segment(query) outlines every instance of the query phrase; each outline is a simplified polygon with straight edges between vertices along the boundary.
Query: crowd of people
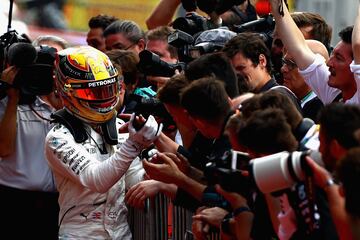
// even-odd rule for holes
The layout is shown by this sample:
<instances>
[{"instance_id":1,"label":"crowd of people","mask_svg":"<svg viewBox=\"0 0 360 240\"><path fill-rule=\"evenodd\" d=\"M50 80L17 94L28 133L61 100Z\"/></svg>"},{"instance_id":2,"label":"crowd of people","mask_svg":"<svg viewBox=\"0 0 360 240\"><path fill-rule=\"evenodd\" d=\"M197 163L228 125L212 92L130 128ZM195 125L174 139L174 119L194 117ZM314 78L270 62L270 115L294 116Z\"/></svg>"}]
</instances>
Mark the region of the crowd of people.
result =
<instances>
[{"instance_id":1,"label":"crowd of people","mask_svg":"<svg viewBox=\"0 0 360 240\"><path fill-rule=\"evenodd\" d=\"M103 14L90 18L86 46L72 46L60 37L49 35L8 43L3 60L0 89L0 184L1 234L17 239L133 239L128 219L127 207L144 208L146 200L162 193L169 197L174 205L184 207L193 213L191 233L195 239L206 240L213 231L219 232L221 239L281 239L360 239L360 212L357 185L360 175L360 6L354 25L344 28L339 34L341 40L332 48L331 43L332 29L319 14L306 12L290 13L285 0L270 0L273 21L268 23L265 30L243 29L241 24L253 21L254 26L260 22L250 1L246 0L239 6L217 6L212 8L198 0L198 5L208 16L197 15L193 4L183 5L188 14L182 19L171 20L181 0L161 0L146 21L148 28L146 32L134 21ZM189 25L181 29L177 28L181 20ZM41 85L47 80L49 87Z\"/></svg>"}]
</instances>

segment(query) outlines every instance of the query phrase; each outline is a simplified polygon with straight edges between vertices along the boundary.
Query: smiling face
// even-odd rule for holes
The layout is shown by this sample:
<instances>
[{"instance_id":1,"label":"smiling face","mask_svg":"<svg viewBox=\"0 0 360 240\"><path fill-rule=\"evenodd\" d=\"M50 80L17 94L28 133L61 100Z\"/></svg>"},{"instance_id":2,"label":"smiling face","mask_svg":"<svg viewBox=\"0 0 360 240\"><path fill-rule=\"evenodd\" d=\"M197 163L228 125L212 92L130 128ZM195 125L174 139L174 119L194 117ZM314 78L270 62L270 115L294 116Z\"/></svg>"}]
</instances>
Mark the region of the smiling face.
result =
<instances>
[{"instance_id":1,"label":"smiling face","mask_svg":"<svg viewBox=\"0 0 360 240\"><path fill-rule=\"evenodd\" d=\"M354 83L354 75L350 70L349 66L353 59L352 52L352 48L351 44L346 43L341 40L336 46L333 51L327 63L330 73L328 84L331 87L337 88L341 90L346 88Z\"/></svg>"},{"instance_id":2,"label":"smiling face","mask_svg":"<svg viewBox=\"0 0 360 240\"><path fill-rule=\"evenodd\" d=\"M231 62L237 74L243 78L250 88L250 91L255 91L262 87L261 82L262 78L261 74L262 72L260 63L256 66L250 59L245 57L241 52L240 52L235 55L235 56L231 58Z\"/></svg>"}]
</instances>

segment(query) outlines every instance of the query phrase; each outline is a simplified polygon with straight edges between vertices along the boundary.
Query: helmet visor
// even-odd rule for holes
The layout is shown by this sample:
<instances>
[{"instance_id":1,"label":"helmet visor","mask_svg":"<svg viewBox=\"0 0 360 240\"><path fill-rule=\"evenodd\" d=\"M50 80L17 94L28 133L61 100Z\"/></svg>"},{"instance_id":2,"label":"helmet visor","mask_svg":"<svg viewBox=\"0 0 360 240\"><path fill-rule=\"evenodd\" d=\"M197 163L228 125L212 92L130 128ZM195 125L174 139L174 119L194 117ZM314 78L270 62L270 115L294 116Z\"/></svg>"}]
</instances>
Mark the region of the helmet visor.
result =
<instances>
[{"instance_id":1,"label":"helmet visor","mask_svg":"<svg viewBox=\"0 0 360 240\"><path fill-rule=\"evenodd\" d=\"M116 97L119 93L121 89L121 85L119 80L122 80L122 78L114 77L109 79L91 81L83 82L79 83L79 80L68 79L68 83L63 87L67 88L71 88L72 95L78 99L94 101L108 99Z\"/></svg>"}]
</instances>

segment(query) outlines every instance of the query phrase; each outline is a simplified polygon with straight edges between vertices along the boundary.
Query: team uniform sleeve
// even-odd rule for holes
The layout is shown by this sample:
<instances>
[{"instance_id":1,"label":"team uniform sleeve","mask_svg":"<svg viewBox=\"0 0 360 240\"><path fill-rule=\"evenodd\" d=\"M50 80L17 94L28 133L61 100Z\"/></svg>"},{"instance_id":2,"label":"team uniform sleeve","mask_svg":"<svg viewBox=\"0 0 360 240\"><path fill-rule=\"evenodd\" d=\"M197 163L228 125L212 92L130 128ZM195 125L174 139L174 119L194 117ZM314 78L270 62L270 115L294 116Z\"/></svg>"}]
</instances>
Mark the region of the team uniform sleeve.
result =
<instances>
[{"instance_id":1,"label":"team uniform sleeve","mask_svg":"<svg viewBox=\"0 0 360 240\"><path fill-rule=\"evenodd\" d=\"M93 191L103 193L107 191L125 174L134 158L139 154L139 150L133 145L131 141L126 140L114 154L104 161L97 160L95 156L89 154L83 145L75 142L75 141L68 129L61 125L57 125L47 135L45 142L45 153L52 170L57 174L67 178L85 187L89 188Z\"/></svg>"}]
</instances>

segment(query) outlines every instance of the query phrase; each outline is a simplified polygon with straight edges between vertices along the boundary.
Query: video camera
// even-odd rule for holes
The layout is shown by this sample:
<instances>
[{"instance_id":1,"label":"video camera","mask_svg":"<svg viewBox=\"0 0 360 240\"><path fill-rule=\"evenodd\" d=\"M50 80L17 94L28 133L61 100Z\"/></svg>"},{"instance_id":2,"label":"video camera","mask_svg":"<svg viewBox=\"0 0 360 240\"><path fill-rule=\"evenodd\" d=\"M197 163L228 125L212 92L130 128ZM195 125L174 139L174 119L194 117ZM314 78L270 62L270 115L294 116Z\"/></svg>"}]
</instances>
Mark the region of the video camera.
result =
<instances>
[{"instance_id":1,"label":"video camera","mask_svg":"<svg viewBox=\"0 0 360 240\"><path fill-rule=\"evenodd\" d=\"M255 32L260 34L260 35L263 39L266 45L269 49L271 49L272 41L273 40L272 36L275 26L275 21L272 15L268 14L266 16L256 20L244 23L245 24L238 25L234 25L232 30L238 33L247 32Z\"/></svg>"},{"instance_id":2,"label":"video camera","mask_svg":"<svg viewBox=\"0 0 360 240\"><path fill-rule=\"evenodd\" d=\"M55 60L56 49L48 46L33 47L30 43L20 42L16 42L7 47L0 49L5 55L1 66L16 66L19 70L15 77L12 86L4 82L1 82L0 87L0 98L5 98L7 89L11 87L16 88L20 90L20 99L25 99L29 96L46 95L52 92L54 83L53 78L53 64ZM21 100L19 104L28 104L29 102ZM3 42L1 46L7 46Z\"/></svg>"},{"instance_id":3,"label":"video camera","mask_svg":"<svg viewBox=\"0 0 360 240\"><path fill-rule=\"evenodd\" d=\"M146 75L153 76L171 77L175 74L175 70L179 70L179 72L180 72L185 69L185 63L181 62L179 62L175 64L171 64L164 61L160 59L158 55L147 50L144 50L139 53L139 56L140 60L137 66L140 72L141 72Z\"/></svg>"},{"instance_id":4,"label":"video camera","mask_svg":"<svg viewBox=\"0 0 360 240\"><path fill-rule=\"evenodd\" d=\"M168 36L168 44L172 45L178 49L178 57L181 62L188 63L201 56L205 54L212 53L219 51L224 47L225 42L226 42L233 37L236 36L236 33L227 29L228 28L220 28L212 29L205 31L201 32L196 38L196 40L189 34L180 30L176 30Z\"/></svg>"},{"instance_id":5,"label":"video camera","mask_svg":"<svg viewBox=\"0 0 360 240\"><path fill-rule=\"evenodd\" d=\"M180 17L174 20L172 24L172 28L178 29L187 33L191 35L194 35L200 32L211 29L220 27L221 24L216 23L215 19L221 14L232 8L234 5L238 5L242 4L245 0L199 0L182 0L182 5L187 12L188 12L185 17ZM197 7L201 10L209 15L211 19L208 19L196 13L195 11Z\"/></svg>"},{"instance_id":6,"label":"video camera","mask_svg":"<svg viewBox=\"0 0 360 240\"><path fill-rule=\"evenodd\" d=\"M178 56L179 61L181 62L188 63L193 60L189 53L194 41L194 38L189 34L185 32L178 29L174 29L176 30L168 36L168 44L169 44L177 48Z\"/></svg>"},{"instance_id":7,"label":"video camera","mask_svg":"<svg viewBox=\"0 0 360 240\"><path fill-rule=\"evenodd\" d=\"M12 85L7 84L6 82L0 81L0 99L6 97L6 92L11 86L20 90L20 95L19 104L28 104L34 101L36 95L45 95L50 93L53 89L53 65L55 58L56 49L43 46L37 48L33 47L29 38L25 35L19 35L15 30L11 30L12 11L13 7L13 1L10 1L9 14L8 31L0 37L0 74L9 66L16 66L18 70Z\"/></svg>"},{"instance_id":8,"label":"video camera","mask_svg":"<svg viewBox=\"0 0 360 240\"><path fill-rule=\"evenodd\" d=\"M300 151L288 152L286 151L250 160L247 166L239 168L227 168L214 163L208 163L205 176L212 182L220 184L223 189L230 192L236 192L247 197L251 189L257 189L264 193L272 193L292 187L295 183L304 181L306 175L312 175L311 170L308 165L305 158L308 156L312 158L316 163L322 166L324 165L319 152L310 150L306 151ZM249 173L244 174L244 170Z\"/></svg>"}]
</instances>

